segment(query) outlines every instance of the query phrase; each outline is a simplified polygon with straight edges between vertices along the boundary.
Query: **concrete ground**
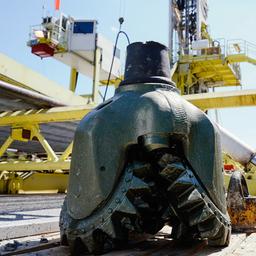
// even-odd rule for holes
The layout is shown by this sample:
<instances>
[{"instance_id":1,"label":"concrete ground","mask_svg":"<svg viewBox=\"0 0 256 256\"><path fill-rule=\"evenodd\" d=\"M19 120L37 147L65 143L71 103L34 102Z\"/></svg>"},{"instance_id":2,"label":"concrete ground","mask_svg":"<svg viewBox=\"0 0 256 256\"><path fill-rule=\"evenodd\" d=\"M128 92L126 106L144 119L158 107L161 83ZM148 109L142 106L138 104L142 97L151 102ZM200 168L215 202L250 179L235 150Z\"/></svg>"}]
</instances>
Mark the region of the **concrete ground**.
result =
<instances>
[{"instance_id":1,"label":"concrete ground","mask_svg":"<svg viewBox=\"0 0 256 256\"><path fill-rule=\"evenodd\" d=\"M62 203L63 205L64 195L16 195L12 196L8 195L9 196L0 196L0 241L3 240L27 236L42 234L46 233L59 231L59 216Z\"/></svg>"}]
</instances>

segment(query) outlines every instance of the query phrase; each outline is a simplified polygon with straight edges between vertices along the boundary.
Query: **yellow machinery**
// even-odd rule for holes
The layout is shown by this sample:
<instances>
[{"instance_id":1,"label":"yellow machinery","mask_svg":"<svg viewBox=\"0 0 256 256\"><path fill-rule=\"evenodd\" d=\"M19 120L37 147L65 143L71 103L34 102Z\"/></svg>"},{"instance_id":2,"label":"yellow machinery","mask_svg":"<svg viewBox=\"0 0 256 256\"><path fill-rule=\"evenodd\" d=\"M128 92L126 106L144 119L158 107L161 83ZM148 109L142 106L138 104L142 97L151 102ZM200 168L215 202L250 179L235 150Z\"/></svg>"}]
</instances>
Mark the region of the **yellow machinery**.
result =
<instances>
[{"instance_id":1,"label":"yellow machinery","mask_svg":"<svg viewBox=\"0 0 256 256\"><path fill-rule=\"evenodd\" d=\"M73 144L71 139L62 153L55 152L40 130L40 124L48 124L52 122L65 123L79 120L92 109L92 106L76 106L72 107L57 107L49 109L41 109L37 110L33 109L29 110L9 112L1 112L0 127L10 126L10 131L9 135L0 148L0 155L1 159L0 166L1 177L0 182L0 193L23 193L42 192L46 193L53 192L65 192L67 181L67 170L69 170L70 164L70 156ZM36 141L36 143L41 145L45 152L46 153L40 155L34 154L30 155L16 153L11 158L10 153L5 154L7 150L17 141L28 144L32 141Z\"/></svg>"}]
</instances>

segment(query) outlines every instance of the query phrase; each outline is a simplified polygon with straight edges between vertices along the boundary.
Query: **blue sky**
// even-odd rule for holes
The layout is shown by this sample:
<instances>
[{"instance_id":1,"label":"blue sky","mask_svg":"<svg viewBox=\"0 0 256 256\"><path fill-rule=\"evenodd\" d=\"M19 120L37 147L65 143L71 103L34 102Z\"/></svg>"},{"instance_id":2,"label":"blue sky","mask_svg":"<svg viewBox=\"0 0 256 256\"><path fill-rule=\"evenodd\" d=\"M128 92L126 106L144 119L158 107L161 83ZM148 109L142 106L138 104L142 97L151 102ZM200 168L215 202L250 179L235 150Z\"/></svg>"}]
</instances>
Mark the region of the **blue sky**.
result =
<instances>
[{"instance_id":1,"label":"blue sky","mask_svg":"<svg viewBox=\"0 0 256 256\"><path fill-rule=\"evenodd\" d=\"M61 11L76 18L93 19L97 19L99 22L98 30L108 38L114 41L115 37L115 30L118 26L118 17L124 14L125 22L123 28L129 35L131 41L141 41L154 40L167 44L168 40L168 0L122 0L120 9L120 0L61 0ZM4 53L18 61L64 86L68 88L69 76L69 68L63 64L51 59L46 59L42 60L30 53L30 49L26 45L30 25L40 24L42 13L42 6L44 5L50 16L54 13L54 0L1 0L0 17L1 24L0 29L0 52ZM255 12L256 8L256 0L209 0L209 17L210 31L213 38L239 39L241 38L256 43L256 34L255 32L256 20ZM219 112L221 124L226 128L254 147L256 148L256 138L255 134L256 118L256 107L248 108L236 108L226 109ZM244 89L256 89L256 67L249 64L242 64L242 81L244 85ZM79 80L79 86L78 90L83 93L89 90L90 80L83 78ZM124 57L126 44L125 40L121 38L119 46L123 52ZM113 93L112 89L109 93Z\"/></svg>"}]
</instances>

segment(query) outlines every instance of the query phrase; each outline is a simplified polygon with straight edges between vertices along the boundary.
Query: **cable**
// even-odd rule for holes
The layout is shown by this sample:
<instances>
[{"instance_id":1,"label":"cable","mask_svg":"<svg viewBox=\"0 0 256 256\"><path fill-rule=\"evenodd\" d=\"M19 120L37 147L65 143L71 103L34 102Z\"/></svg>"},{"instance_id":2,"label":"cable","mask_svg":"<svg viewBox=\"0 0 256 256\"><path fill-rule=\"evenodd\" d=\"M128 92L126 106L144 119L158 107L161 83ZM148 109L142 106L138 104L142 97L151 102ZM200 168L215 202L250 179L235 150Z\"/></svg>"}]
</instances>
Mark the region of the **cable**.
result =
<instances>
[{"instance_id":1,"label":"cable","mask_svg":"<svg viewBox=\"0 0 256 256\"><path fill-rule=\"evenodd\" d=\"M122 33L126 38L129 46L130 42L130 41L129 37L126 32L122 31L121 28L122 24L124 21L125 20L121 17L120 16L119 21L120 24L119 31L117 34L115 42L114 49L113 53L112 58L110 69L107 82L104 94L103 101L103 102L105 101L108 89L110 80L113 67L114 61L115 56L118 42L119 37Z\"/></svg>"}]
</instances>

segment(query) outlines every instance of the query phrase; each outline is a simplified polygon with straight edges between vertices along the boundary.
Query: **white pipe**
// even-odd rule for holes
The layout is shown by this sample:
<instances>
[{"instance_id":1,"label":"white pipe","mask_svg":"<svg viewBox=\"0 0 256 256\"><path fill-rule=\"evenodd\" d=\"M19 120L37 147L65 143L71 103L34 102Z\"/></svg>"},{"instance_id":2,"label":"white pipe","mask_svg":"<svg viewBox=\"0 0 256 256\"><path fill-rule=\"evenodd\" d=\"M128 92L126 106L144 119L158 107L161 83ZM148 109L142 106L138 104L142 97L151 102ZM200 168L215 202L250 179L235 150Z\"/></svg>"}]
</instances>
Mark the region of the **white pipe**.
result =
<instances>
[{"instance_id":1,"label":"white pipe","mask_svg":"<svg viewBox=\"0 0 256 256\"><path fill-rule=\"evenodd\" d=\"M256 165L256 153L255 149L254 149L248 145L219 125L217 124L218 127L220 132L222 149L225 153L229 154L232 158L234 160L245 166L249 163Z\"/></svg>"}]
</instances>

